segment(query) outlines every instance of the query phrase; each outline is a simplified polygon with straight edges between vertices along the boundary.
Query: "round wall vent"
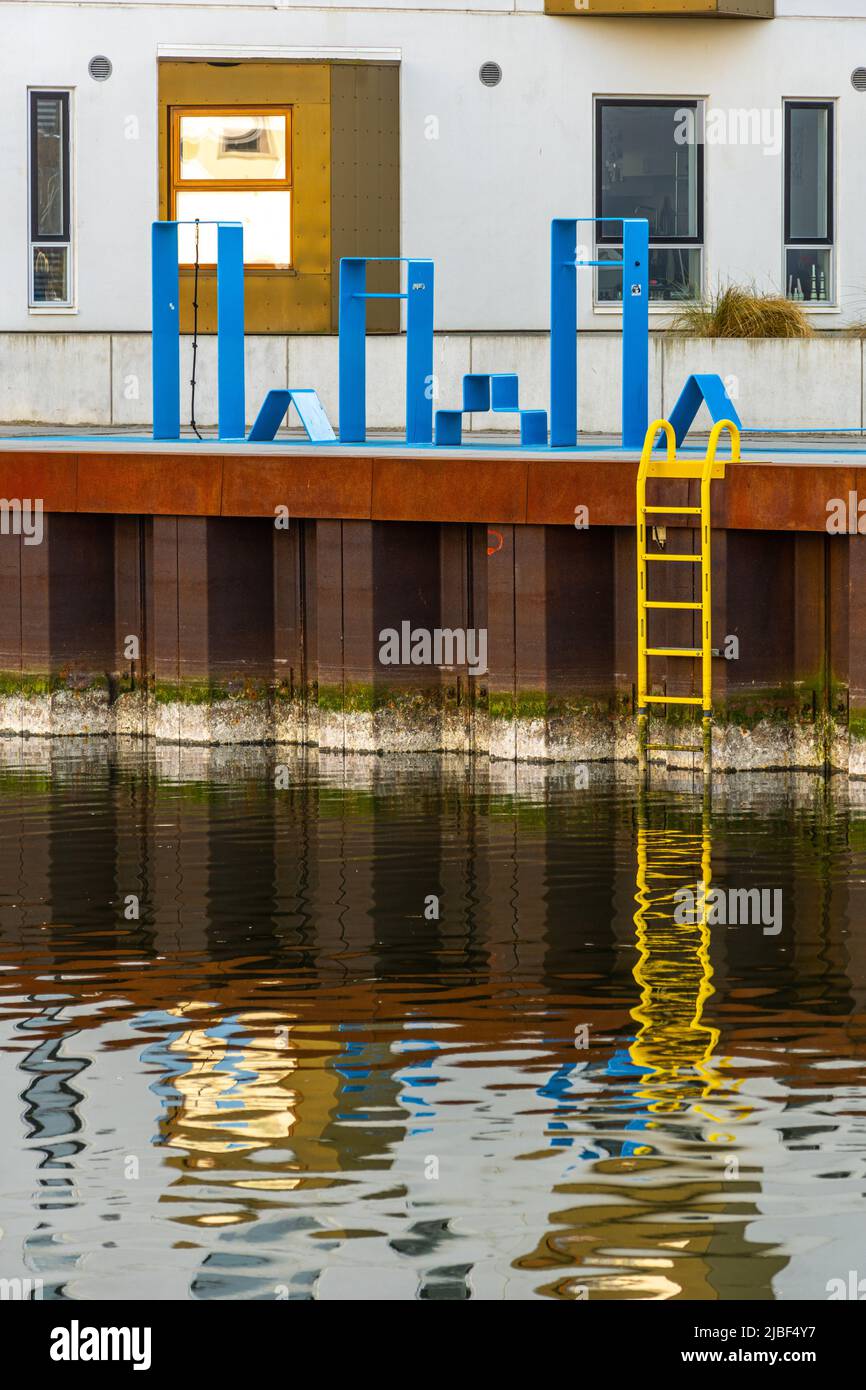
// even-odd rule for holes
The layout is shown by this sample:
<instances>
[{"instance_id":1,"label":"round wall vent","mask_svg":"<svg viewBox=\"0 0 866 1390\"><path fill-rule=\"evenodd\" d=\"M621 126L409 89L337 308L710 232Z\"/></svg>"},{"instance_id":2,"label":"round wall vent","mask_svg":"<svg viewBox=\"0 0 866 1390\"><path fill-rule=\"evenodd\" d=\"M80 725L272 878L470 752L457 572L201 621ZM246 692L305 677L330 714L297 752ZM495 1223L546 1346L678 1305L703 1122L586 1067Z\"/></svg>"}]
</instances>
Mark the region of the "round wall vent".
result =
<instances>
[{"instance_id":1,"label":"round wall vent","mask_svg":"<svg viewBox=\"0 0 866 1390\"><path fill-rule=\"evenodd\" d=\"M487 87L493 87L499 84L502 78L502 71L500 66L496 62L488 61L483 64L479 71L480 82Z\"/></svg>"},{"instance_id":2,"label":"round wall vent","mask_svg":"<svg viewBox=\"0 0 866 1390\"><path fill-rule=\"evenodd\" d=\"M88 62L88 72L92 79L96 81L106 81L112 74L112 65L109 59L103 55L96 55Z\"/></svg>"},{"instance_id":3,"label":"round wall vent","mask_svg":"<svg viewBox=\"0 0 866 1390\"><path fill-rule=\"evenodd\" d=\"M852 72L851 79L852 85L857 92L866 92L866 68L862 67L858 67Z\"/></svg>"}]
</instances>

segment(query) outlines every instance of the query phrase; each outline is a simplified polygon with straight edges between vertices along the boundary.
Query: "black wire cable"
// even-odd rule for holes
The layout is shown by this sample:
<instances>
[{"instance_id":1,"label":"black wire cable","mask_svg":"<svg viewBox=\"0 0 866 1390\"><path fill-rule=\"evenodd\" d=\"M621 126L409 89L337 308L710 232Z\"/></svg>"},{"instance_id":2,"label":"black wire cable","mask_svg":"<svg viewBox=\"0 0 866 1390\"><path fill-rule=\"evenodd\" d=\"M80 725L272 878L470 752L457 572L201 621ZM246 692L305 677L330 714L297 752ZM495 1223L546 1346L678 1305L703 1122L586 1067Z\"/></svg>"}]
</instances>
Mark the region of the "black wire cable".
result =
<instances>
[{"instance_id":1,"label":"black wire cable","mask_svg":"<svg viewBox=\"0 0 866 1390\"><path fill-rule=\"evenodd\" d=\"M191 388L190 407L190 425L198 439L202 438L195 421L195 401L197 346L198 316L199 251L199 219L195 218L195 254L193 300L192 374L190 384Z\"/></svg>"}]
</instances>

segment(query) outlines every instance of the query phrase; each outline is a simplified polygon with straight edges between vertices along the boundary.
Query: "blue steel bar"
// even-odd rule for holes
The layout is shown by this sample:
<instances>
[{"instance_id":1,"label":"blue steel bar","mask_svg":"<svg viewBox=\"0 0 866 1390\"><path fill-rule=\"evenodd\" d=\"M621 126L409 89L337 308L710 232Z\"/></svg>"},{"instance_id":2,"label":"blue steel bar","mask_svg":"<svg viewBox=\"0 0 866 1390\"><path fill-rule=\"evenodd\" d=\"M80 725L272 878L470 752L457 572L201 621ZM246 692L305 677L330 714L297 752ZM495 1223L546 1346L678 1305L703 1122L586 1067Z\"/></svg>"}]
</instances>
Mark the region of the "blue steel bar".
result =
<instances>
[{"instance_id":1,"label":"blue steel bar","mask_svg":"<svg viewBox=\"0 0 866 1390\"><path fill-rule=\"evenodd\" d=\"M432 439L434 382L433 377L434 280L434 264L432 260L410 260L407 267L406 419L406 442L415 444L430 443Z\"/></svg>"},{"instance_id":2,"label":"blue steel bar","mask_svg":"<svg viewBox=\"0 0 866 1390\"><path fill-rule=\"evenodd\" d=\"M550 446L574 446L577 441L577 320L576 219L553 219L551 226L550 380Z\"/></svg>"},{"instance_id":3,"label":"blue steel bar","mask_svg":"<svg viewBox=\"0 0 866 1390\"><path fill-rule=\"evenodd\" d=\"M648 425L648 255L648 221L644 219L623 219L623 270L622 295L623 311L622 334L622 447L641 450Z\"/></svg>"},{"instance_id":4,"label":"blue steel bar","mask_svg":"<svg viewBox=\"0 0 866 1390\"><path fill-rule=\"evenodd\" d=\"M243 229L241 225L219 223L217 227L217 345L218 367L218 433L220 439L242 439L245 435L244 334L244 294Z\"/></svg>"},{"instance_id":5,"label":"blue steel bar","mask_svg":"<svg viewBox=\"0 0 866 1390\"><path fill-rule=\"evenodd\" d=\"M406 441L412 443L430 443L432 438L434 278L433 262L427 259L371 257L341 259L339 301L339 432L340 442L363 443L366 437L366 302L370 299L407 299L406 344ZM407 292L366 292L366 269L368 262L390 262L407 264Z\"/></svg>"},{"instance_id":6,"label":"blue steel bar","mask_svg":"<svg viewBox=\"0 0 866 1390\"><path fill-rule=\"evenodd\" d=\"M177 222L155 222L152 226L152 367L153 389L153 439L180 439L180 373L178 241Z\"/></svg>"},{"instance_id":7,"label":"blue steel bar","mask_svg":"<svg viewBox=\"0 0 866 1390\"><path fill-rule=\"evenodd\" d=\"M343 258L340 262L339 292L339 437L341 442L350 443L364 442L366 433L366 360L365 347L366 325L366 258Z\"/></svg>"},{"instance_id":8,"label":"blue steel bar","mask_svg":"<svg viewBox=\"0 0 866 1390\"><path fill-rule=\"evenodd\" d=\"M648 407L648 224L647 219L581 218L552 220L551 228L550 385L550 445L573 448L577 442L578 423L577 364L577 270L579 266L623 268L622 379L622 447L641 448L647 425ZM578 223L620 222L623 227L623 257L621 261L577 260Z\"/></svg>"}]
</instances>

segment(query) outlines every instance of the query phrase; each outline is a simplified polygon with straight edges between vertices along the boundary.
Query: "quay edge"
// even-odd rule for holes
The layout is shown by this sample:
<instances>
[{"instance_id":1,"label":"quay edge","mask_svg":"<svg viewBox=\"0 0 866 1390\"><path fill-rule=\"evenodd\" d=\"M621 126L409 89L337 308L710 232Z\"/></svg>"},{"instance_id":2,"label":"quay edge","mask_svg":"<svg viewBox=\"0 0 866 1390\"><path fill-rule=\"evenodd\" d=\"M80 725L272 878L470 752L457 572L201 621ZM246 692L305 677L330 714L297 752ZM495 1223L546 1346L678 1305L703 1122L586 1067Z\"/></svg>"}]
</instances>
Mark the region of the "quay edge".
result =
<instances>
[{"instance_id":1,"label":"quay edge","mask_svg":"<svg viewBox=\"0 0 866 1390\"><path fill-rule=\"evenodd\" d=\"M294 444L254 457L204 443L183 449L184 463L123 446L7 441L0 446L0 496L42 499L44 532L38 546L7 527L0 537L0 733L9 736L116 735L178 744L272 743L371 753L446 752L528 762L624 761L636 757L634 694L636 655L634 457L608 452L520 457L513 449L469 449L441 459L397 449L361 449L325 460ZM718 769L828 768L866 777L866 535L827 533L827 504L854 491L866 497L866 454L786 461L757 455L729 468L713 499L714 766ZM485 632L487 669L382 664L382 633L407 623L414 629ZM691 693L695 674L690 661L654 658L653 690ZM660 614L659 640L666 645L693 642L692 613ZM689 597L690 565L656 566L667 597ZM672 553L694 549L694 534L674 518L658 541ZM588 528L573 525L577 507L588 509ZM666 731L682 733L682 716L671 715Z\"/></svg>"}]
</instances>

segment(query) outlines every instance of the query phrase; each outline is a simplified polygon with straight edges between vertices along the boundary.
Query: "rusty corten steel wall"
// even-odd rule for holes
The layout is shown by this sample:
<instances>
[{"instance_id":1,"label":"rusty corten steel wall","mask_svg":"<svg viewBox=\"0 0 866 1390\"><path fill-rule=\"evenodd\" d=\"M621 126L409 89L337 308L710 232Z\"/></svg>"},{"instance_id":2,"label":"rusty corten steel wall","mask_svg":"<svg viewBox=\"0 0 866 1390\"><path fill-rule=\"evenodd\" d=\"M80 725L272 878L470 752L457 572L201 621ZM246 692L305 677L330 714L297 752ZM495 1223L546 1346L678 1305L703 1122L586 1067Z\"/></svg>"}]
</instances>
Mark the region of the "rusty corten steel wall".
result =
<instances>
[{"instance_id":1,"label":"rusty corten steel wall","mask_svg":"<svg viewBox=\"0 0 866 1390\"><path fill-rule=\"evenodd\" d=\"M0 671L5 674L107 675L139 685L143 676L168 685L203 682L241 694L246 682L297 691L315 688L440 691L469 705L483 692L585 699L628 708L633 692L635 661L635 534L631 526L557 526L294 518L283 529L267 518L53 514L45 515L43 544L28 546L20 535L0 535ZM718 529L714 533L714 640L720 648L729 634L739 640L739 659L715 662L714 688L720 701L750 696L805 715L831 702L866 707L866 537L798 532ZM383 666L379 659L380 633L407 621L414 627L487 628L489 671L483 680L424 666ZM693 598L696 566L651 566L654 596ZM695 690L692 664L659 657L652 665L652 684L671 693ZM693 642L697 636L692 615L657 613L652 638L660 644ZM688 528L669 528L664 540L667 551L693 551L698 537ZM138 635L142 654L136 663L124 659L124 641Z\"/></svg>"},{"instance_id":2,"label":"rusty corten steel wall","mask_svg":"<svg viewBox=\"0 0 866 1390\"><path fill-rule=\"evenodd\" d=\"M207 444L177 454L116 449L94 452L0 449L0 496L42 498L46 512L78 512L116 515L273 517L276 506L287 506L291 515L317 519L352 519L487 523L573 524L575 500L587 506L594 525L634 524L634 465L620 460L530 460L492 455L473 459L376 455L372 450L351 454L207 454Z\"/></svg>"},{"instance_id":3,"label":"rusty corten steel wall","mask_svg":"<svg viewBox=\"0 0 866 1390\"><path fill-rule=\"evenodd\" d=\"M0 447L0 497L41 497L46 511L133 515L274 517L275 507L286 506L292 516L315 519L573 526L576 504L587 506L592 526L635 526L635 462L624 458L523 457L491 451L465 458L398 452L316 453L207 453L208 444L184 447L182 453L152 453L117 447L103 452L23 450L5 442ZM814 461L756 462L750 459L729 467L725 481L713 487L713 525L738 530L825 532L828 498L846 498L851 490L866 497L866 465Z\"/></svg>"},{"instance_id":4,"label":"rusty corten steel wall","mask_svg":"<svg viewBox=\"0 0 866 1390\"><path fill-rule=\"evenodd\" d=\"M532 693L613 698L616 686L617 607L615 578L616 560L615 530L607 527L575 533L575 528L520 526L500 522L487 528L486 591L491 691L518 696ZM634 586L633 564L630 583Z\"/></svg>"},{"instance_id":5,"label":"rusty corten steel wall","mask_svg":"<svg viewBox=\"0 0 866 1390\"><path fill-rule=\"evenodd\" d=\"M114 665L117 646L115 615L124 600L128 580L116 542L114 518L63 514L43 517L43 538L40 544L25 544L24 537L10 533L0 535L0 670L7 672L40 673L82 670L108 671Z\"/></svg>"},{"instance_id":6,"label":"rusty corten steel wall","mask_svg":"<svg viewBox=\"0 0 866 1390\"><path fill-rule=\"evenodd\" d=\"M128 683L204 683L218 688L278 685L285 690L342 692L435 691L469 712L488 693L530 711L537 696L630 708L635 676L634 461L607 459L429 455L208 453L206 443L180 457L118 449L103 453L0 448L0 496L44 499L44 543L31 546L14 534L0 534L0 674L109 675ZM714 641L738 638L739 659L714 663L714 691L720 703L754 700L801 715L866 707L866 537L827 535L827 499L866 489L866 468L805 462L786 465L747 462L733 466L714 492ZM380 632L408 621L412 626L487 629L489 672L483 679L419 666L383 667L379 660ZM652 641L659 645L693 645L698 639L696 619L689 613L653 613ZM694 693L697 665L674 658L653 658L651 684L670 693ZM651 566L654 595L694 600L696 566ZM671 524L662 538L668 553L699 548L693 528ZM139 661L123 658L128 635L140 638ZM588 507L589 530L574 527L577 504ZM273 524L275 508L287 508L291 519L285 528Z\"/></svg>"},{"instance_id":7,"label":"rusty corten steel wall","mask_svg":"<svg viewBox=\"0 0 866 1390\"><path fill-rule=\"evenodd\" d=\"M359 608L358 617L363 626L361 636L367 645L367 673L359 678L380 685L428 689L442 683L436 667L380 665L378 633L388 629L400 630L405 621L410 627L431 630L443 627L440 548L442 528L433 523L387 524L346 523L344 529L349 535L369 526L369 534L357 536L355 548L363 552L355 564L369 587L359 595L368 605ZM356 615L349 607L346 614L347 648L352 652L358 651L351 635ZM463 574L464 561L458 550L452 561L454 576ZM455 621L462 624L464 618L460 614Z\"/></svg>"}]
</instances>

